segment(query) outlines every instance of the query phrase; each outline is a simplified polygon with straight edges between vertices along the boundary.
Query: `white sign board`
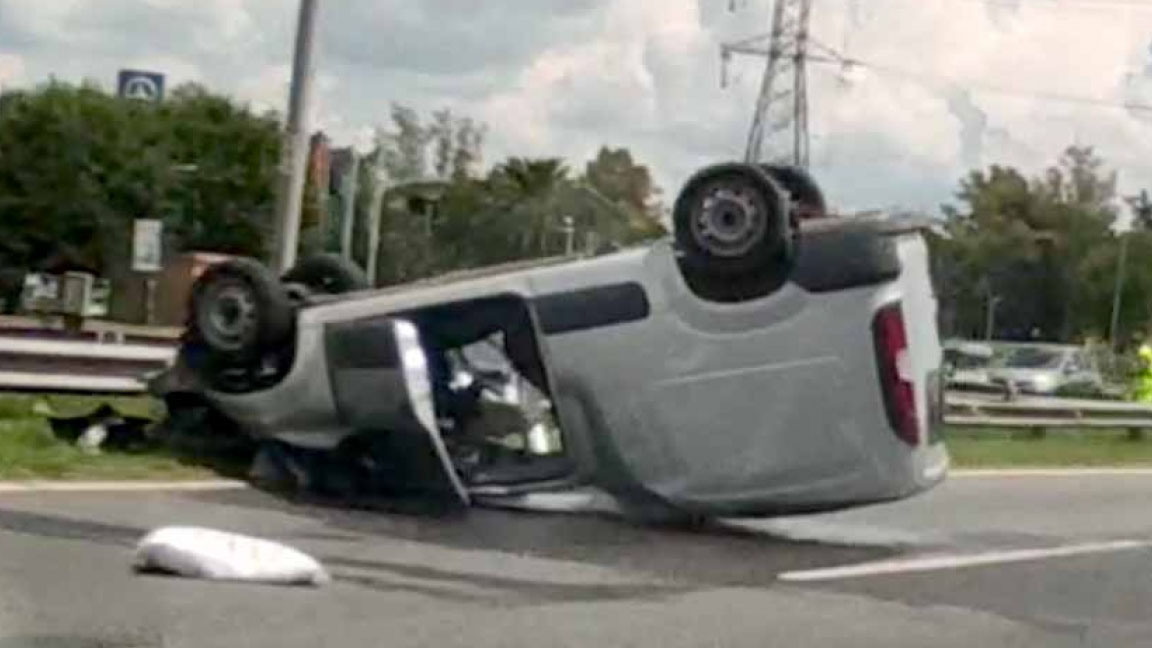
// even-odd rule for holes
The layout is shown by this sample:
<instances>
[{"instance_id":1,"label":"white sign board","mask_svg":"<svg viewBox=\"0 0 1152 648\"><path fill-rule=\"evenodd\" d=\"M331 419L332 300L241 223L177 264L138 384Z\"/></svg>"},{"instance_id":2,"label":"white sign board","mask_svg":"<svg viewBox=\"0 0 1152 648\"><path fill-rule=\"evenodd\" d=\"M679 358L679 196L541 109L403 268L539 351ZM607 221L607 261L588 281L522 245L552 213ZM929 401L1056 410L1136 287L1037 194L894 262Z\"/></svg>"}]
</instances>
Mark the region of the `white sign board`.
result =
<instances>
[{"instance_id":1,"label":"white sign board","mask_svg":"<svg viewBox=\"0 0 1152 648\"><path fill-rule=\"evenodd\" d=\"M132 270L138 272L157 272L161 270L162 264L162 221L153 219L136 219L134 223L133 250Z\"/></svg>"}]
</instances>

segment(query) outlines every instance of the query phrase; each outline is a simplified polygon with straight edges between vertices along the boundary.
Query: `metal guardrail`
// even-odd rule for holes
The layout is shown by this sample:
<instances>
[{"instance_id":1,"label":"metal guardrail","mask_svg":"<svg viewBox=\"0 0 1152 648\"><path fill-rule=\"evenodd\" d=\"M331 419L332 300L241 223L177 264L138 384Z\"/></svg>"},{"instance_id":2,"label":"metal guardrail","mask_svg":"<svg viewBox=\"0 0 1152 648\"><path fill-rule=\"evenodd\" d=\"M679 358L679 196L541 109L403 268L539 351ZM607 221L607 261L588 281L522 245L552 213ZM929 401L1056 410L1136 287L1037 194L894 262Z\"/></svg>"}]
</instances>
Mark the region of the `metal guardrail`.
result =
<instances>
[{"instance_id":1,"label":"metal guardrail","mask_svg":"<svg viewBox=\"0 0 1152 648\"><path fill-rule=\"evenodd\" d=\"M974 427L1026 428L1041 432L1047 428L1114 429L1127 429L1134 432L1152 428L1152 405L1139 403L1064 398L1024 397L1009 400L999 397L950 392L946 396L945 421L951 425Z\"/></svg>"},{"instance_id":2,"label":"metal guardrail","mask_svg":"<svg viewBox=\"0 0 1152 648\"><path fill-rule=\"evenodd\" d=\"M137 394L146 392L145 378L150 374L165 368L175 359L176 345L147 345L50 340L0 335L0 391L49 391L97 394L103 393Z\"/></svg>"}]
</instances>

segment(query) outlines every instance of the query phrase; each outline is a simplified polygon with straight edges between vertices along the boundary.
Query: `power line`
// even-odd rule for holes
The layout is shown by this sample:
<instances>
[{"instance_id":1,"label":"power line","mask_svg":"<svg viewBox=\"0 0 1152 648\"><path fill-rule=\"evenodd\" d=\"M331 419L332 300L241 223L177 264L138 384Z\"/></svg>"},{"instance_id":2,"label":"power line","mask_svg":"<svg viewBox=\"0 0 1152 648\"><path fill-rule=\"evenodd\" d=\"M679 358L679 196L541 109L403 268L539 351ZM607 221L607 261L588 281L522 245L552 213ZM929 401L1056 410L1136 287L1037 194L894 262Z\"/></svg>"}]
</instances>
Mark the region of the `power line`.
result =
<instances>
[{"instance_id":1,"label":"power line","mask_svg":"<svg viewBox=\"0 0 1152 648\"><path fill-rule=\"evenodd\" d=\"M745 161L751 163L759 162L766 149L777 160L786 160L802 168L808 165L809 149L807 71L809 32L812 0L776 0L773 10L771 32L721 45L722 71L722 86L727 84L727 63L733 54L763 56L766 61L746 146Z\"/></svg>"},{"instance_id":2,"label":"power line","mask_svg":"<svg viewBox=\"0 0 1152 648\"><path fill-rule=\"evenodd\" d=\"M814 47L823 51L824 55L809 55L809 60L815 63L835 64L845 68L856 66L901 77L924 85L948 88L961 87L989 93L1103 108L1121 109L1139 112L1152 112L1152 104L1122 103L1111 100L1043 91L1031 91L1014 89L983 82L963 81L946 79L928 72L914 70L841 55L830 48L815 41L811 41Z\"/></svg>"},{"instance_id":3,"label":"power line","mask_svg":"<svg viewBox=\"0 0 1152 648\"><path fill-rule=\"evenodd\" d=\"M1066 11L1106 11L1113 12L1120 10L1152 11L1152 3L1147 0L1062 0L1056 1L1044 0L939 0L943 3L974 4L1012 9L1030 10L1034 9L1059 12ZM905 2L917 2L917 0L901 0Z\"/></svg>"}]
</instances>

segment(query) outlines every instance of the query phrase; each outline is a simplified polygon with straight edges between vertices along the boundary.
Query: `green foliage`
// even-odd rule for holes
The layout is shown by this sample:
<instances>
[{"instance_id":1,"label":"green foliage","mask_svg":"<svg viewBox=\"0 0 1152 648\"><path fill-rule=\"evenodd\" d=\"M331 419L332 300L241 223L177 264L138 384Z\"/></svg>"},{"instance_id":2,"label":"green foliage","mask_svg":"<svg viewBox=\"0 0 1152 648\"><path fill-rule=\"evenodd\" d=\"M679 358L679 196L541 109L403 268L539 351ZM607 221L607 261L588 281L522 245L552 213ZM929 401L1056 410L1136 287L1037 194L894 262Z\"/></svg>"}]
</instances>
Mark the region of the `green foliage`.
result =
<instances>
[{"instance_id":1,"label":"green foliage","mask_svg":"<svg viewBox=\"0 0 1152 648\"><path fill-rule=\"evenodd\" d=\"M953 466L960 468L1043 467L1058 466L1101 466L1152 465L1152 443L1132 441L1127 430L1088 429L1082 430L1050 430L1044 438L1030 437L1031 431L1026 429L969 429L950 427L946 433L946 443Z\"/></svg>"},{"instance_id":2,"label":"green foliage","mask_svg":"<svg viewBox=\"0 0 1152 648\"><path fill-rule=\"evenodd\" d=\"M164 102L156 104L121 99L93 87L52 83L33 89L0 95L0 270L12 269L12 279L4 275L0 293L16 290L25 270L87 269L103 275L122 273L129 254L133 219L147 217L165 220L168 252L195 250L265 257L271 234L275 181L281 146L277 116L252 114L247 108L193 83L176 88ZM596 254L663 235L657 190L646 167L636 162L627 149L602 148L580 173L562 159L511 157L485 171L482 166L486 126L444 109L424 119L411 107L392 105L388 126L377 130L375 150L360 165L354 234L354 257L366 260L369 214L377 209L380 223L379 282L387 284L413 280L448 271L560 254L568 251ZM301 253L333 247L338 241L338 219L328 217L324 189L309 181L305 189ZM386 178L387 192L377 191L376 173Z\"/></svg>"},{"instance_id":3,"label":"green foliage","mask_svg":"<svg viewBox=\"0 0 1152 648\"><path fill-rule=\"evenodd\" d=\"M510 157L494 165L485 175L478 172L486 128L447 110L436 111L426 122L411 108L394 104L390 114L391 126L378 131L376 151L369 158L380 160L390 187L382 202L378 279L383 285L410 281L449 271L564 254L570 242L574 252L599 253L665 235L658 219L660 207L649 170L634 161L629 150L603 148L578 177L561 158ZM364 228L371 205L371 171L361 174L356 240L361 242L368 237ZM366 247L355 250L356 258L366 259Z\"/></svg>"},{"instance_id":4,"label":"green foliage","mask_svg":"<svg viewBox=\"0 0 1152 648\"><path fill-rule=\"evenodd\" d=\"M270 210L279 143L277 122L273 118L253 115L246 109L197 85L180 86L160 105L120 99L90 85L76 86L53 82L30 91L6 92L0 100L0 267L81 267L99 272L127 256L133 219L147 217L166 220L172 248L260 254Z\"/></svg>"},{"instance_id":5,"label":"green foliage","mask_svg":"<svg viewBox=\"0 0 1152 648\"><path fill-rule=\"evenodd\" d=\"M40 418L0 419L0 479L9 480L48 479L73 480L191 480L212 478L219 476L204 466L198 458L187 458L160 448L153 448L138 452L105 452L96 455L85 453L75 446L54 437L49 421L41 417Z\"/></svg>"},{"instance_id":6,"label":"green foliage","mask_svg":"<svg viewBox=\"0 0 1152 648\"><path fill-rule=\"evenodd\" d=\"M990 305L994 303L994 336L1000 338L1076 342L1109 334L1113 294L1118 266L1119 239L1112 229L1116 216L1116 177L1090 147L1069 147L1056 165L1039 177L1030 179L1014 169L994 165L986 171L974 171L961 181L957 197L960 205L944 207L949 239L932 238L937 287L942 303L942 327L947 336L984 337ZM1132 261L1122 298L1121 330L1131 332L1146 326L1152 313L1152 267ZM1129 235L1129 260L1137 260L1152 252L1152 233L1142 231Z\"/></svg>"}]
</instances>

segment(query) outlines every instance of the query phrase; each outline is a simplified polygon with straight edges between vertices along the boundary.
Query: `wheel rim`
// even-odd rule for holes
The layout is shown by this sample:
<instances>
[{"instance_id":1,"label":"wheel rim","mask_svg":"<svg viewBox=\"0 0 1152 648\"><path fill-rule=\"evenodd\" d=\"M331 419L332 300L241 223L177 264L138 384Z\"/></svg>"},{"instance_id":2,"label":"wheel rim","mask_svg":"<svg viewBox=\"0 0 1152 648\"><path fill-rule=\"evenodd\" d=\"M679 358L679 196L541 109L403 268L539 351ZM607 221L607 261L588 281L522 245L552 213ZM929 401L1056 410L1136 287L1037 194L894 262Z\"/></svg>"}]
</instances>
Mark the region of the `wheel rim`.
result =
<instances>
[{"instance_id":1,"label":"wheel rim","mask_svg":"<svg viewBox=\"0 0 1152 648\"><path fill-rule=\"evenodd\" d=\"M709 253L721 257L737 257L748 253L765 237L768 222L767 208L753 188L744 183L728 181L714 184L703 192L691 219L691 232L697 244Z\"/></svg>"},{"instance_id":2,"label":"wheel rim","mask_svg":"<svg viewBox=\"0 0 1152 648\"><path fill-rule=\"evenodd\" d=\"M254 295L250 287L238 281L225 281L209 288L197 317L202 334L212 346L222 350L235 351L240 350L254 338L258 324L257 317L258 306Z\"/></svg>"}]
</instances>

